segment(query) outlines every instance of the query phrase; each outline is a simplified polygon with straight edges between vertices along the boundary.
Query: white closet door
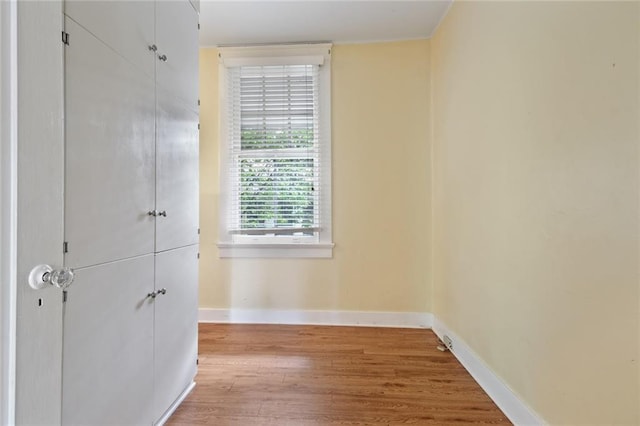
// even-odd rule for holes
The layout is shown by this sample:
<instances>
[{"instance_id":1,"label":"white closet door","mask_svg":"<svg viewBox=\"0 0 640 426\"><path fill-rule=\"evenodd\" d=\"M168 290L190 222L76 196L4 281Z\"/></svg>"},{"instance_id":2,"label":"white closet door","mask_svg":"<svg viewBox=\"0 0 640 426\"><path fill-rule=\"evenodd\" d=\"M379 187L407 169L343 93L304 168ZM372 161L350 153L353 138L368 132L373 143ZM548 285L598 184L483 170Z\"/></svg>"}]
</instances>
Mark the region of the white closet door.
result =
<instances>
[{"instance_id":1,"label":"white closet door","mask_svg":"<svg viewBox=\"0 0 640 426\"><path fill-rule=\"evenodd\" d=\"M156 217L156 252L198 243L199 200L198 187L199 164L198 115L159 88L157 92L156 192L156 208L162 214Z\"/></svg>"},{"instance_id":2,"label":"white closet door","mask_svg":"<svg viewBox=\"0 0 640 426\"><path fill-rule=\"evenodd\" d=\"M153 292L154 272L154 254L76 270L76 280L68 290L64 311L63 379L62 400L62 425L132 425L151 424L153 413L153 338L154 300L146 294Z\"/></svg>"},{"instance_id":3,"label":"white closet door","mask_svg":"<svg viewBox=\"0 0 640 426\"><path fill-rule=\"evenodd\" d=\"M154 18L155 6L153 1L105 1L65 0L65 14L86 29L145 73L151 78L154 78L155 54L149 47L154 45Z\"/></svg>"},{"instance_id":4,"label":"white closet door","mask_svg":"<svg viewBox=\"0 0 640 426\"><path fill-rule=\"evenodd\" d=\"M198 261L197 259L198 245L181 248L156 254L156 290L161 292L155 299L155 360L154 364L155 388L154 419L158 420L194 379L196 372L197 350Z\"/></svg>"},{"instance_id":5,"label":"white closet door","mask_svg":"<svg viewBox=\"0 0 640 426\"><path fill-rule=\"evenodd\" d=\"M189 0L170 0L156 2L156 43L158 47L158 57L166 60L157 60L156 73L158 86L168 91L173 95L183 99L188 107L197 112L198 90L198 16Z\"/></svg>"},{"instance_id":6,"label":"white closet door","mask_svg":"<svg viewBox=\"0 0 640 426\"><path fill-rule=\"evenodd\" d=\"M0 297L15 292L17 313L15 351L15 425L44 425L54 426L60 424L61 400L60 396L62 344L62 294L54 287L38 290L30 289L26 279L34 266L46 263L58 268L62 265L64 179L63 84L63 47L59 37L62 27L62 3L58 1L20 1L12 5L8 2L0 2L2 35L9 33L9 24L17 30L17 100L12 94L1 102L4 107L15 98L17 110L17 124L3 118L2 125L7 123L12 131L17 131L17 157L1 158L2 166L12 165L2 169L2 188L8 192L2 194L1 213L3 225L11 215L11 201L8 205L3 202L15 196L17 204L17 257L13 260L6 252L1 254L3 268L17 267L17 282L0 281L0 286L6 286ZM2 128L2 156L10 153L11 138L3 139L9 130ZM12 303L3 299L0 311L1 322L8 320L12 314L1 308ZM4 381L7 377L0 374L0 392L4 398L9 385ZM2 85L13 70L2 62ZM9 190L12 173L17 173L17 194ZM11 40L1 39L2 49L11 45ZM7 227L0 238L8 237L13 231ZM11 243L3 239L1 246L8 249ZM1 402L11 410L9 397ZM2 348L7 342L8 335L2 334ZM6 13L17 8L17 17ZM4 361L8 360L6 351L0 357ZM1 96L11 93L3 88ZM9 109L1 111L9 117ZM5 269L2 277L10 275ZM0 424L6 424L4 419L0 417Z\"/></svg>"},{"instance_id":7,"label":"white closet door","mask_svg":"<svg viewBox=\"0 0 640 426\"><path fill-rule=\"evenodd\" d=\"M65 49L66 162L65 221L65 241L69 242L65 262L70 267L82 267L154 252L154 218L147 214L155 205L154 134L155 98L153 80L83 28L67 17L64 22L71 42Z\"/></svg>"}]
</instances>

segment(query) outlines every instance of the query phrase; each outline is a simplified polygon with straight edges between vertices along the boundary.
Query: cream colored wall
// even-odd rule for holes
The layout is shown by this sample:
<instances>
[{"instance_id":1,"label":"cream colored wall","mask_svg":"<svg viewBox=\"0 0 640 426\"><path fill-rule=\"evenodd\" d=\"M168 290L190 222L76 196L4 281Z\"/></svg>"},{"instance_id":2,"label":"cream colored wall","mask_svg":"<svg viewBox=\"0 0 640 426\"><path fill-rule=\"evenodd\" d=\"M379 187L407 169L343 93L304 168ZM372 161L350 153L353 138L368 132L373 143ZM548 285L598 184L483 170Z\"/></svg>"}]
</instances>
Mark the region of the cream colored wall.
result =
<instances>
[{"instance_id":1,"label":"cream colored wall","mask_svg":"<svg viewBox=\"0 0 640 426\"><path fill-rule=\"evenodd\" d=\"M639 321L639 92L639 2L456 2L432 40L434 133L434 312L457 334L525 401L551 424L640 424Z\"/></svg>"},{"instance_id":2,"label":"cream colored wall","mask_svg":"<svg viewBox=\"0 0 640 426\"><path fill-rule=\"evenodd\" d=\"M204 308L224 308L427 312L431 311L429 250L430 232L430 111L429 40L390 43L334 46L332 54L332 79L333 233L335 246L333 259L219 259L217 247L217 199L220 191L218 185L217 53L215 49L202 49L200 59L201 115L201 213L200 306Z\"/></svg>"}]
</instances>

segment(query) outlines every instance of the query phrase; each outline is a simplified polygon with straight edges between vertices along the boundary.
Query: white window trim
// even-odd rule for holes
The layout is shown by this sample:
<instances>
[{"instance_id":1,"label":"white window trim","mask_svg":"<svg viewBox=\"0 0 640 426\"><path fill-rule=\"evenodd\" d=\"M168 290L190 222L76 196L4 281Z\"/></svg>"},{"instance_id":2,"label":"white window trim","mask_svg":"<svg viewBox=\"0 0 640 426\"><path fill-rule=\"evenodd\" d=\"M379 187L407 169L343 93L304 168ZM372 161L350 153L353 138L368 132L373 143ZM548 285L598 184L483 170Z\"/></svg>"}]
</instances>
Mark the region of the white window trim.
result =
<instances>
[{"instance_id":1,"label":"white window trim","mask_svg":"<svg viewBox=\"0 0 640 426\"><path fill-rule=\"evenodd\" d=\"M327 258L333 257L331 188L331 44L306 44L263 46L225 47L219 49L219 164L220 185L218 241L219 257L224 258ZM322 228L317 242L310 243L301 238L283 239L283 243L274 243L273 239L263 238L251 243L249 237L244 243L234 242L228 226L225 222L231 201L229 190L228 163L230 146L227 141L228 130L227 115L228 106L227 93L227 68L233 66L274 65L279 64L289 65L304 64L320 64L319 79L320 90L319 97L319 108L323 111L319 118L319 128L324 137L323 145L320 151L320 160L328 172L322 174L323 202L320 206L321 210L320 214Z\"/></svg>"}]
</instances>

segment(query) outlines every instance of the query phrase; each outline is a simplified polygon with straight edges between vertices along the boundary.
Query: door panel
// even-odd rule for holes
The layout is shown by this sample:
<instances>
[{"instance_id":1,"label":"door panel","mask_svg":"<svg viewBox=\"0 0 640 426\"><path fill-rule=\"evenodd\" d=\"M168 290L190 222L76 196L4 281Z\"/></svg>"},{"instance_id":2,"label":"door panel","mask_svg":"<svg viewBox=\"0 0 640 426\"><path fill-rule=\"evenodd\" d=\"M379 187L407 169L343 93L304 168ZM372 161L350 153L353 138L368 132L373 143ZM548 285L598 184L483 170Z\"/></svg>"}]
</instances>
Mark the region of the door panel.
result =
<instances>
[{"instance_id":1,"label":"door panel","mask_svg":"<svg viewBox=\"0 0 640 426\"><path fill-rule=\"evenodd\" d=\"M198 89L198 44L194 41L198 39L198 15L188 0L161 1L156 3L156 42L159 56L166 55L166 61L158 61L156 68L157 85L182 99L191 110L198 111ZM176 22L180 23L179 27Z\"/></svg>"},{"instance_id":2,"label":"door panel","mask_svg":"<svg viewBox=\"0 0 640 426\"><path fill-rule=\"evenodd\" d=\"M154 273L154 255L147 255L131 259L77 270L74 284L68 288L68 297L64 307L64 334L62 423L66 425L129 425L150 424L152 420L153 368L153 334L154 300L146 295L153 291Z\"/></svg>"},{"instance_id":3,"label":"door panel","mask_svg":"<svg viewBox=\"0 0 640 426\"><path fill-rule=\"evenodd\" d=\"M73 267L82 267L154 252L154 218L148 215L155 203L154 136L154 81L132 65L73 21L66 17L66 30L70 35L70 45L65 48L66 84L66 181L65 204L65 240L69 243L66 264Z\"/></svg>"},{"instance_id":4,"label":"door panel","mask_svg":"<svg viewBox=\"0 0 640 426\"><path fill-rule=\"evenodd\" d=\"M166 216L158 216L156 222L156 252L198 243L198 223L199 217L198 204L198 175L199 165L198 116L164 91L158 89L157 97L156 190L156 210L166 212Z\"/></svg>"},{"instance_id":5,"label":"door panel","mask_svg":"<svg viewBox=\"0 0 640 426\"><path fill-rule=\"evenodd\" d=\"M63 46L60 40L62 25L62 5L60 1L42 2L17 2L17 227L15 231L17 236L16 341L16 393L15 424L60 424L60 390L62 346L62 293L54 288L34 290L28 286L27 277L33 266L47 263L57 268L62 266L64 157L63 126Z\"/></svg>"},{"instance_id":6,"label":"door panel","mask_svg":"<svg viewBox=\"0 0 640 426\"><path fill-rule=\"evenodd\" d=\"M154 344L155 362L155 404L154 419L158 420L177 398L193 380L196 372L197 346L198 260L197 261L198 246L196 245L156 254L156 290L166 289L166 294L160 294L155 299L155 340Z\"/></svg>"},{"instance_id":7,"label":"door panel","mask_svg":"<svg viewBox=\"0 0 640 426\"><path fill-rule=\"evenodd\" d=\"M151 78L154 78L155 55L149 48L154 42L154 1L108 1L66 0L65 5L65 14L83 27L145 73Z\"/></svg>"}]
</instances>

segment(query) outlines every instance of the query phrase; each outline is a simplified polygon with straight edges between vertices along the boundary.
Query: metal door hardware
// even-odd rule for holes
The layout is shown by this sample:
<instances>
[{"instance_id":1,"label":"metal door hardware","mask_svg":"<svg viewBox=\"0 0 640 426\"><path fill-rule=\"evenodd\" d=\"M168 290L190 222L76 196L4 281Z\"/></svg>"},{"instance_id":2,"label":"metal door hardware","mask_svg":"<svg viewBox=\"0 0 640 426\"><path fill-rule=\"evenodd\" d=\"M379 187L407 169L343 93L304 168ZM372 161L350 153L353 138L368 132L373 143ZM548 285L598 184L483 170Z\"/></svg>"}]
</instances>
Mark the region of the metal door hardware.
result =
<instances>
[{"instance_id":1,"label":"metal door hardware","mask_svg":"<svg viewBox=\"0 0 640 426\"><path fill-rule=\"evenodd\" d=\"M33 268L30 273L28 278L28 282L31 288L36 289L36 290L48 287L50 285L64 290L70 286L74 280L75 275L73 269L66 267L54 270L50 265L42 264Z\"/></svg>"},{"instance_id":2,"label":"metal door hardware","mask_svg":"<svg viewBox=\"0 0 640 426\"><path fill-rule=\"evenodd\" d=\"M155 291L152 292L147 294L147 298L155 298L159 295L165 295L167 291L166 288L162 288L162 289Z\"/></svg>"}]
</instances>

